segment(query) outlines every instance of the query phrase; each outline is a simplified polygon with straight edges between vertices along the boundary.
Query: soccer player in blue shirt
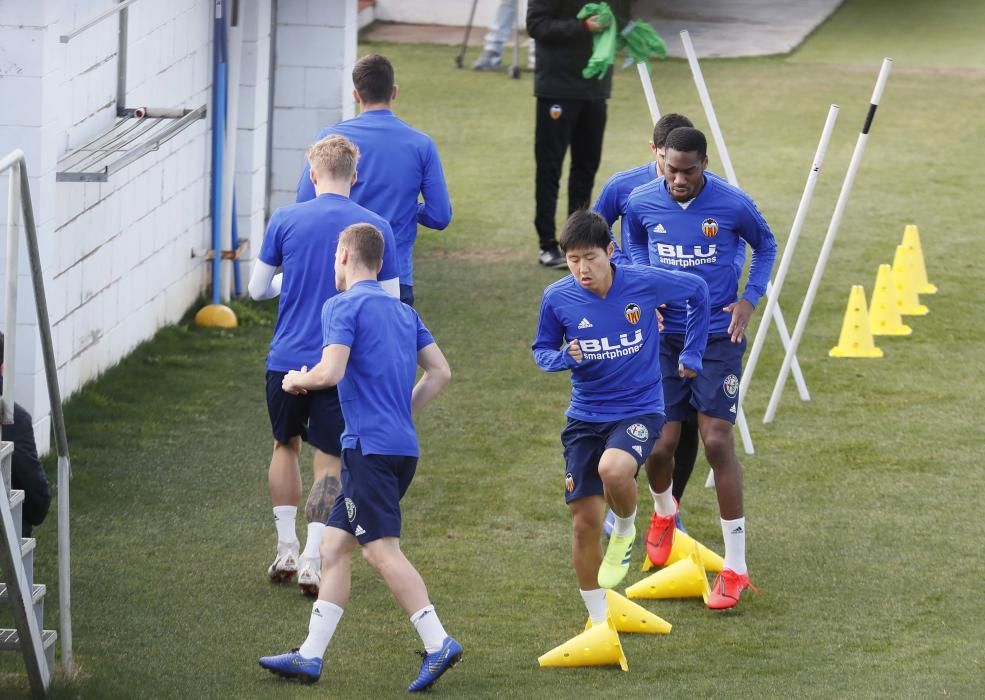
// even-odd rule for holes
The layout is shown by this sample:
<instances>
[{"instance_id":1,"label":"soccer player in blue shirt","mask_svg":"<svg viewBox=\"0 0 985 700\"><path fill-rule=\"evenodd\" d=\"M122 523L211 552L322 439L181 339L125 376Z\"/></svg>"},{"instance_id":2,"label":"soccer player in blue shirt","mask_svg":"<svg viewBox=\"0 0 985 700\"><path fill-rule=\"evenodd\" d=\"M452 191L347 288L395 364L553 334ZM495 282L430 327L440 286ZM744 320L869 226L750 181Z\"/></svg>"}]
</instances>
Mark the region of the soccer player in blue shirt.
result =
<instances>
[{"instance_id":1,"label":"soccer player in blue shirt","mask_svg":"<svg viewBox=\"0 0 985 700\"><path fill-rule=\"evenodd\" d=\"M606 221L594 212L578 211L570 215L559 240L571 274L546 288L541 306L538 330L532 349L537 364L547 372L571 370L572 391L567 424L561 435L566 464L565 497L573 519L573 561L581 595L594 625L604 622L606 615L605 588L615 588L627 574L634 540L637 502L636 476L660 433L665 419L659 358L660 340L655 311L663 303L676 302L688 305L684 346L678 347L675 371L688 378L700 372L709 319L707 285L698 276L641 266L616 266L610 263L614 248ZM615 523L604 558L599 544L605 503L615 512Z\"/></svg>"},{"instance_id":2,"label":"soccer player in blue shirt","mask_svg":"<svg viewBox=\"0 0 985 700\"><path fill-rule=\"evenodd\" d=\"M607 181L592 208L604 217L611 227L624 216L626 203L632 190L663 175L663 166L666 138L673 129L680 127L693 127L691 120L686 116L676 113L669 113L662 116L655 125L649 147L654 156L654 160L634 168L616 173ZM675 500L680 502L696 461L699 442L696 413L692 411L689 415L682 419L680 439L674 457L674 470L672 482L672 493ZM741 276L746 257L746 246L742 245L737 248L734 262L737 275ZM630 262L617 243L613 259L616 264L624 264ZM676 523L678 528L684 529L678 510ZM611 527L611 513L607 516L606 529ZM705 171L706 177L719 177L709 171ZM656 495L651 487L651 494L656 501ZM614 233L612 239L615 244Z\"/></svg>"},{"instance_id":3,"label":"soccer player in blue shirt","mask_svg":"<svg viewBox=\"0 0 985 700\"><path fill-rule=\"evenodd\" d=\"M331 262L340 232L352 223L369 222L383 230L388 245L381 274L382 284L394 298L399 295L396 247L388 222L347 198L356 175L359 150L349 140L337 135L320 140L309 149L310 176L317 198L277 209L270 219L248 287L253 299L279 297L278 316L266 364L267 403L275 442L267 476L278 539L276 558L267 571L271 581L289 583L297 572L299 588L310 596L317 593L320 573L319 542L330 510L339 491L341 436L344 425L337 392L334 387L302 396L291 396L280 389L284 373L302 366L313 366L320 357L320 310L325 301L337 293ZM307 542L301 555L294 525L302 490L299 462L302 439L315 447L313 464L314 482L306 502Z\"/></svg>"},{"instance_id":4,"label":"soccer player in blue shirt","mask_svg":"<svg viewBox=\"0 0 985 700\"><path fill-rule=\"evenodd\" d=\"M415 311L387 295L376 281L385 249L382 234L372 226L360 224L348 227L340 237L335 258L335 279L341 294L326 301L322 314L323 346L321 361L309 370L292 371L283 378L284 391L300 395L338 385L344 416L342 490L332 510L322 545L323 572L319 596L311 611L308 637L297 650L259 660L260 665L277 674L313 682L321 676L322 659L348 602L351 586L351 555L358 542L365 559L380 575L419 633L426 649L419 673L407 691L424 691L462 657L462 646L445 632L430 600L422 577L400 550L401 519L399 502L410 485L417 466L419 445L411 414L431 401L450 381L451 373L443 354ZM415 386L416 367L425 370Z\"/></svg>"},{"instance_id":5,"label":"soccer player in blue shirt","mask_svg":"<svg viewBox=\"0 0 985 700\"><path fill-rule=\"evenodd\" d=\"M392 64L385 56L373 54L359 59L353 69L354 98L360 109L359 116L323 129L318 135L319 139L331 134L340 134L354 142L361 151L360 176L350 194L354 201L380 215L391 224L397 244L401 300L410 305L414 304L413 251L419 224L432 229L444 230L452 219L452 209L437 147L432 138L393 115L391 106L398 93ZM297 202L313 198L314 194L306 171L301 177L297 189Z\"/></svg>"},{"instance_id":6,"label":"soccer player in blue shirt","mask_svg":"<svg viewBox=\"0 0 985 700\"><path fill-rule=\"evenodd\" d=\"M738 403L738 389L747 324L767 285L776 253L775 238L751 198L739 189L707 174L706 136L695 128L679 127L667 136L664 177L635 189L628 199L624 220L624 244L634 262L667 269L686 270L702 277L708 283L712 313L703 371L694 378L678 378L673 372L674 353L684 340L685 306L671 303L664 311L665 330L661 358L668 423L646 466L655 497L655 513L646 539L648 556L655 565L664 564L672 546L676 507L671 490L673 458L680 432L680 423L693 406L698 412L698 425L705 453L714 472L725 546L725 567L717 578L707 605L714 610L735 607L743 590L750 587L745 555L745 523L742 495L742 471L735 452L732 430ZM738 274L734 264L736 250L745 241L753 248L749 278L740 298L738 294Z\"/></svg>"}]
</instances>

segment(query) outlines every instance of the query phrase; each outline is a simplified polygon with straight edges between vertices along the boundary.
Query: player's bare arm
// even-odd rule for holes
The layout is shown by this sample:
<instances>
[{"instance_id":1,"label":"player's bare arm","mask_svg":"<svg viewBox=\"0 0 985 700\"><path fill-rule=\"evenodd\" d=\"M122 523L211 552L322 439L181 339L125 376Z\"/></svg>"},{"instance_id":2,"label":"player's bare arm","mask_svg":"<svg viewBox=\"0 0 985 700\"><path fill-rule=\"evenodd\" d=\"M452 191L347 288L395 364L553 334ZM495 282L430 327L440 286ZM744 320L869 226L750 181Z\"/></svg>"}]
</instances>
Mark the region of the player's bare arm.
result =
<instances>
[{"instance_id":1,"label":"player's bare arm","mask_svg":"<svg viewBox=\"0 0 985 700\"><path fill-rule=\"evenodd\" d=\"M432 343L418 351L418 365L424 370L424 374L414 387L412 395L412 411L414 412L426 405L443 390L451 380L451 371L446 359L436 343Z\"/></svg>"},{"instance_id":2,"label":"player's bare arm","mask_svg":"<svg viewBox=\"0 0 985 700\"><path fill-rule=\"evenodd\" d=\"M286 374L282 383L282 387L285 392L293 394L303 394L310 390L317 390L337 385L344 376L350 353L350 347L339 344L334 344L324 347L322 358L316 366L310 369L292 370Z\"/></svg>"}]
</instances>

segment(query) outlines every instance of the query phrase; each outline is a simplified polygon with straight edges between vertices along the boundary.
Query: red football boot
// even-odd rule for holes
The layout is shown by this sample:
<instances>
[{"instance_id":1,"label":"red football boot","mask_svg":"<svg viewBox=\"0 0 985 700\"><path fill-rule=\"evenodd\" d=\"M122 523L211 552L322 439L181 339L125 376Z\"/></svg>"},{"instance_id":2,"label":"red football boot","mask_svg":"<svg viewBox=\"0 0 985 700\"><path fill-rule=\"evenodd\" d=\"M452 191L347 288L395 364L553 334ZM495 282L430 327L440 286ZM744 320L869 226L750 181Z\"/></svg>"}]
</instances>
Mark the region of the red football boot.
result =
<instances>
[{"instance_id":1,"label":"red football boot","mask_svg":"<svg viewBox=\"0 0 985 700\"><path fill-rule=\"evenodd\" d=\"M739 574L730 569L724 569L716 578L707 602L708 609L721 610L729 609L737 605L742 592L748 588L758 590L751 584L748 574Z\"/></svg>"},{"instance_id":2,"label":"red football boot","mask_svg":"<svg viewBox=\"0 0 985 700\"><path fill-rule=\"evenodd\" d=\"M674 515L664 516L654 513L645 540L647 556L654 566L662 566L666 564L673 544L674 532L676 528L676 512Z\"/></svg>"}]
</instances>

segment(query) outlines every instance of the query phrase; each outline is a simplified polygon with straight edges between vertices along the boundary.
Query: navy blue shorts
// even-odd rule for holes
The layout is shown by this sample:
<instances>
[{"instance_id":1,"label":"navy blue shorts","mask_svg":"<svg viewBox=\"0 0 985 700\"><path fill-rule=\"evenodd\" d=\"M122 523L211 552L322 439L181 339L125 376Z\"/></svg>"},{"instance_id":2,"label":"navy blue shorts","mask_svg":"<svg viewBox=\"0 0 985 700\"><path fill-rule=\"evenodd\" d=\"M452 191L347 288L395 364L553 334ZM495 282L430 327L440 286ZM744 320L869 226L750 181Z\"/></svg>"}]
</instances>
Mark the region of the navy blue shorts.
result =
<instances>
[{"instance_id":1,"label":"navy blue shorts","mask_svg":"<svg viewBox=\"0 0 985 700\"><path fill-rule=\"evenodd\" d=\"M339 456L341 452L341 437L345 426L336 386L302 395L293 395L283 391L282 382L286 373L268 370L266 376L267 405L274 439L285 445L295 436L299 436L314 447L330 455Z\"/></svg>"},{"instance_id":2,"label":"navy blue shorts","mask_svg":"<svg viewBox=\"0 0 985 700\"><path fill-rule=\"evenodd\" d=\"M667 421L682 421L687 419L692 409L709 416L735 423L740 379L742 374L742 358L747 345L745 337L740 343L732 343L728 334L716 334L709 336L705 353L702 362L703 368L696 378L681 378L678 373L679 358L684 342L684 334L662 334L660 352L661 369Z\"/></svg>"},{"instance_id":3,"label":"navy blue shorts","mask_svg":"<svg viewBox=\"0 0 985 700\"><path fill-rule=\"evenodd\" d=\"M605 449L616 448L625 451L637 461L637 472L649 455L659 435L665 420L663 415L655 413L628 418L618 421L601 423L587 422L570 418L561 435L566 465L565 482L565 503L591 496L604 495L603 483L598 472L599 462Z\"/></svg>"},{"instance_id":4,"label":"navy blue shorts","mask_svg":"<svg viewBox=\"0 0 985 700\"><path fill-rule=\"evenodd\" d=\"M400 301L410 306L414 306L414 289L413 285L399 284L400 294Z\"/></svg>"},{"instance_id":5,"label":"navy blue shorts","mask_svg":"<svg viewBox=\"0 0 985 700\"><path fill-rule=\"evenodd\" d=\"M415 473L418 459L414 457L390 455L363 455L360 449L347 449L342 450L341 492L334 504L326 524L353 534L361 545L386 537L400 537L401 525L400 501L410 485Z\"/></svg>"}]
</instances>

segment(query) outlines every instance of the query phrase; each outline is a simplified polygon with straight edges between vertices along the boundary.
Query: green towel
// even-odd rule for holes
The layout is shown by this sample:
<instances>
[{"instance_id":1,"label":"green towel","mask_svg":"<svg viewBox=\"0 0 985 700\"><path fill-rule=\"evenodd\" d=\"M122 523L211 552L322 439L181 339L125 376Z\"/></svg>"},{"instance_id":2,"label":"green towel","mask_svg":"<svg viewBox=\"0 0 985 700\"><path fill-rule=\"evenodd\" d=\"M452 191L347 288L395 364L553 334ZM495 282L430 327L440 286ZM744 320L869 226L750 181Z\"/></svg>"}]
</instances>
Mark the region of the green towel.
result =
<instances>
[{"instance_id":1,"label":"green towel","mask_svg":"<svg viewBox=\"0 0 985 700\"><path fill-rule=\"evenodd\" d=\"M612 10L606 1L598 3L586 3L576 17L581 20L597 15L599 23L605 26L604 30L593 34L593 52L588 63L581 73L586 80L595 77L601 80L606 74L609 67L614 63L618 37L616 19Z\"/></svg>"},{"instance_id":2,"label":"green towel","mask_svg":"<svg viewBox=\"0 0 985 700\"><path fill-rule=\"evenodd\" d=\"M645 62L652 58L665 58L667 54L667 48L665 43L648 22L636 20L629 23L618 36L618 49L625 49L629 59L634 63Z\"/></svg>"}]
</instances>

